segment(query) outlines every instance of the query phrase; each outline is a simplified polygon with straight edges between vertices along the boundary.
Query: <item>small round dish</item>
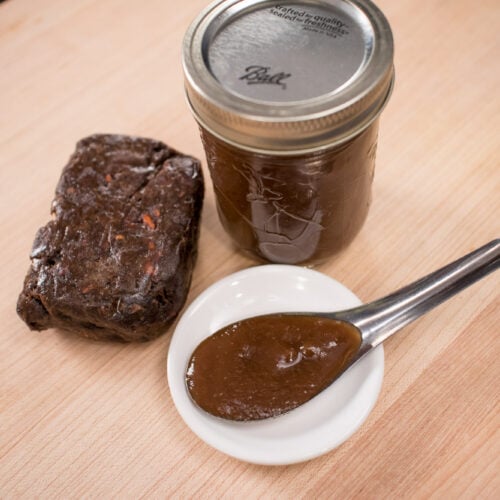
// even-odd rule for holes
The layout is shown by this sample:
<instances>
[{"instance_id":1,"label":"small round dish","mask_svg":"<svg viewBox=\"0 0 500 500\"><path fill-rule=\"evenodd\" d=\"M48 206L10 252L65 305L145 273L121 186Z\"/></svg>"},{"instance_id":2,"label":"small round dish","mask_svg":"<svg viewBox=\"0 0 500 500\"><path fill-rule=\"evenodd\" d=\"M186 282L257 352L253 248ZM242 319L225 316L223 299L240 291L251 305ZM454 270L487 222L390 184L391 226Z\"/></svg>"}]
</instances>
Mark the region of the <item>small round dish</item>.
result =
<instances>
[{"instance_id":1,"label":"small round dish","mask_svg":"<svg viewBox=\"0 0 500 500\"><path fill-rule=\"evenodd\" d=\"M182 316L172 337L167 360L168 380L173 401L182 418L195 434L211 446L228 455L247 462L268 465L284 465L312 459L333 449L345 441L362 425L376 402L383 381L384 361L382 345L368 354L332 385L307 403L288 413L275 418L252 422L233 422L215 417L198 408L189 396L185 383L185 374L191 354L202 340L227 324L247 317L276 312L309 311L331 311L353 307L362 303L351 291L333 279L316 271L296 266L284 265L265 265L247 269L228 276L208 288L195 299Z\"/></svg>"}]
</instances>

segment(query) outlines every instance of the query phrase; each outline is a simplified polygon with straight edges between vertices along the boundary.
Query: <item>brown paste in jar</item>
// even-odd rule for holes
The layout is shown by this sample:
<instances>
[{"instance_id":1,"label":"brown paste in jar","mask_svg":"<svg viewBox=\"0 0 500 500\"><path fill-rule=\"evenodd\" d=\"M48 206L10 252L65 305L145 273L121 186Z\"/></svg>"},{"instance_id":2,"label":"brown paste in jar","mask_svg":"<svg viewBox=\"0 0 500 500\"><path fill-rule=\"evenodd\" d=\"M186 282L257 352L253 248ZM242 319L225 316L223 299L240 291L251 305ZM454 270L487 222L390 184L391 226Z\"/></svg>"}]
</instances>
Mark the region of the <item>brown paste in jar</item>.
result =
<instances>
[{"instance_id":1,"label":"brown paste in jar","mask_svg":"<svg viewBox=\"0 0 500 500\"><path fill-rule=\"evenodd\" d=\"M257 420L276 416L302 405L327 387L342 373L359 349L361 342L360 332L350 324L326 318L302 315L272 314L247 319L228 325L204 340L195 350L190 360L186 375L186 382L190 395L200 408L214 415L227 419L240 421Z\"/></svg>"},{"instance_id":2,"label":"brown paste in jar","mask_svg":"<svg viewBox=\"0 0 500 500\"><path fill-rule=\"evenodd\" d=\"M377 120L359 135L345 143L329 149L293 156L283 156L257 153L238 148L217 138L201 127L201 134L214 187L219 215L223 225L239 248L259 258L273 262L293 264L306 263L318 263L346 247L361 229L367 215L370 203L377 141Z\"/></svg>"}]
</instances>

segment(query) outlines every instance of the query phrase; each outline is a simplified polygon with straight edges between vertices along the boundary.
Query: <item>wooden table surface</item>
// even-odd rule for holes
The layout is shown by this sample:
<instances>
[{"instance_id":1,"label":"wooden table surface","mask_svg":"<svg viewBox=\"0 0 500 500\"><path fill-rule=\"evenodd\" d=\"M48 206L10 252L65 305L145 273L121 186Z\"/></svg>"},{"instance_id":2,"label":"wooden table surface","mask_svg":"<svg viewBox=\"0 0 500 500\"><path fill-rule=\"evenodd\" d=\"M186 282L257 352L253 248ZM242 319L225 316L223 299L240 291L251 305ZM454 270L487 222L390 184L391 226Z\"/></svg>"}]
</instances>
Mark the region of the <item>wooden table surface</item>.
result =
<instances>
[{"instance_id":1,"label":"wooden table surface","mask_svg":"<svg viewBox=\"0 0 500 500\"><path fill-rule=\"evenodd\" d=\"M1 221L0 494L2 498L138 497L315 498L500 498L499 384L499 273L488 277L410 326L386 344L386 373L378 404L361 429L341 447L311 462L281 467L258 466L237 461L205 445L185 425L174 408L166 382L165 363L172 329L156 341L139 345L90 342L56 330L32 333L16 315L15 304L23 282L34 232L48 220L51 200L60 172L79 138L95 132L129 133L159 138L185 152L204 158L196 126L184 102L180 50L184 30L207 1L136 0L8 0L0 4L0 162ZM389 105L382 115L373 204L365 228L347 250L318 269L342 282L366 301L382 296L500 235L500 37L500 5L497 0L378 0L395 32L397 83ZM199 253L188 304L208 286L230 273L257 264L235 252L219 223L207 174L207 197L204 205Z\"/></svg>"}]
</instances>

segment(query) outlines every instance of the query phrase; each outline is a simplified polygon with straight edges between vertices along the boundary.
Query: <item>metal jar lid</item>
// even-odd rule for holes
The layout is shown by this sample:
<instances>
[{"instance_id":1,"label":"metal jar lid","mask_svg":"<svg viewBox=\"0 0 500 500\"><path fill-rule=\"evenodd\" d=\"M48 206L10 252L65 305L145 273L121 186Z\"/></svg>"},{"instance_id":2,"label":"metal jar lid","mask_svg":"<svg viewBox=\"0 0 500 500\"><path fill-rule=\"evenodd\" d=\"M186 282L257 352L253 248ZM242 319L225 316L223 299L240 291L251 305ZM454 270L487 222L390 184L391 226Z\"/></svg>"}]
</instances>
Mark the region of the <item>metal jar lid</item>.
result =
<instances>
[{"instance_id":1,"label":"metal jar lid","mask_svg":"<svg viewBox=\"0 0 500 500\"><path fill-rule=\"evenodd\" d=\"M393 85L393 41L390 26L381 11L368 0L300 0L287 2L278 0L222 0L209 5L191 25L184 38L183 59L187 99L198 122L213 134L228 142L250 150L289 154L332 146L341 143L358 134L375 120L388 100Z\"/></svg>"}]
</instances>

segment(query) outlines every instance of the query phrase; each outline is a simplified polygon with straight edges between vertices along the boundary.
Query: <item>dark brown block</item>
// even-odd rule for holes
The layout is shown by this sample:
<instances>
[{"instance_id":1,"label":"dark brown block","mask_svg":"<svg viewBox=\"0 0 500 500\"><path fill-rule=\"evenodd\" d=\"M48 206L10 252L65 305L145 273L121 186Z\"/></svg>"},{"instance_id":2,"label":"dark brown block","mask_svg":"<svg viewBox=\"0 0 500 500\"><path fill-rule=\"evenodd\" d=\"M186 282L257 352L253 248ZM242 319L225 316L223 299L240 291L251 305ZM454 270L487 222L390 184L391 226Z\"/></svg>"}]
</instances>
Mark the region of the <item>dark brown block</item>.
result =
<instances>
[{"instance_id":1,"label":"dark brown block","mask_svg":"<svg viewBox=\"0 0 500 500\"><path fill-rule=\"evenodd\" d=\"M164 332L178 314L186 299L196 255L200 216L204 190L199 160L183 155L156 140L116 135L93 135L80 141L61 176L52 206L53 220L39 230L34 241L31 257L32 263L17 303L18 313L31 329L42 330L51 327L70 329L88 338L142 341L154 338Z\"/></svg>"}]
</instances>

